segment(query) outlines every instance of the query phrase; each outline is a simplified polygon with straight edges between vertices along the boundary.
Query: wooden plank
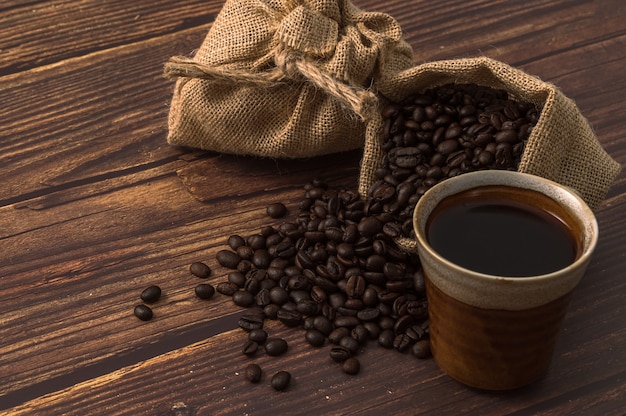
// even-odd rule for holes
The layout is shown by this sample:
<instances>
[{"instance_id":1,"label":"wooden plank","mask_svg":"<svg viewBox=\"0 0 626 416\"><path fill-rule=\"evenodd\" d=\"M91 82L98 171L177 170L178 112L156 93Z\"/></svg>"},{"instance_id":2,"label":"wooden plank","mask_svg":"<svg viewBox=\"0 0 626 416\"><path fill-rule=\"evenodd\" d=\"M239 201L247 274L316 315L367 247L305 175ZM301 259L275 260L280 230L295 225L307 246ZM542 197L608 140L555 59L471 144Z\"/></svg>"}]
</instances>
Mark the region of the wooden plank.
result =
<instances>
[{"instance_id":1,"label":"wooden plank","mask_svg":"<svg viewBox=\"0 0 626 416\"><path fill-rule=\"evenodd\" d=\"M589 347L569 348L569 352L559 354L546 378L530 388L506 394L481 393L468 389L453 381L439 371L432 360L417 360L409 355L367 344L359 354L363 369L357 377L344 374L328 357L328 346L316 349L304 344L301 331L289 330L270 322L268 329L270 335L286 339L290 346L286 355L271 358L260 351L253 359L245 356L239 351L247 336L239 329L227 332L182 348L34 400L11 410L14 415L52 411L64 413L78 409L89 414L105 411L117 414L167 414L173 407L185 405L190 414L240 414L259 415L271 413L298 414L303 408L312 413L353 414L395 414L407 412L418 414L469 412L483 415L514 414L559 415L567 408L569 414L583 414L591 408L617 412L623 402L624 368L607 374L593 373L593 368L611 346L605 337L591 342L596 352L591 358L583 352ZM274 392L269 384L270 377L279 370L288 370L294 379L286 392ZM259 364L266 374L258 385L249 384L244 378L244 367L251 362ZM625 346L612 345L621 352ZM567 385L557 380L571 380ZM572 373L571 368L584 368ZM585 408L575 407L582 402ZM615 334L616 339L625 334Z\"/></svg>"},{"instance_id":2,"label":"wooden plank","mask_svg":"<svg viewBox=\"0 0 626 416\"><path fill-rule=\"evenodd\" d=\"M30 3L18 2L14 4L4 2L0 9L0 76L54 63L75 57L87 55L96 51L109 49L162 36L198 26L205 26L211 22L222 7L223 1L207 1L191 0L172 2L157 0L131 2L115 0L97 1L43 1ZM193 49L184 49L177 53L189 53Z\"/></svg>"},{"instance_id":3,"label":"wooden plank","mask_svg":"<svg viewBox=\"0 0 626 416\"><path fill-rule=\"evenodd\" d=\"M0 78L0 100L7 104L2 109L4 127L0 144L0 157L4 179L1 205L44 194L48 190L87 180L97 181L110 175L123 175L127 169L140 169L170 162L182 153L181 149L167 145L165 141L168 108L173 82L164 78L162 72L164 62L179 50L192 47L193 41L200 41L205 30L197 29L76 58L62 65L36 69ZM33 96L38 98L35 106L32 100Z\"/></svg>"}]
</instances>

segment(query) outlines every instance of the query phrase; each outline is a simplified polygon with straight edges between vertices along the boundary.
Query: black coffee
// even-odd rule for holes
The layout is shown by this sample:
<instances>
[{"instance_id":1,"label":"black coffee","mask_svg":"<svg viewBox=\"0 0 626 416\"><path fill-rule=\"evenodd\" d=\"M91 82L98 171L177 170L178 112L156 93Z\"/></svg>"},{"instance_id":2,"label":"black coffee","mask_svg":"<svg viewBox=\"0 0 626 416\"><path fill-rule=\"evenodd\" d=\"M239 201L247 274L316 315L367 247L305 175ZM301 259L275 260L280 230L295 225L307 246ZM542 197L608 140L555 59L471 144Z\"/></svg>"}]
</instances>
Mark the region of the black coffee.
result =
<instances>
[{"instance_id":1,"label":"black coffee","mask_svg":"<svg viewBox=\"0 0 626 416\"><path fill-rule=\"evenodd\" d=\"M511 277L520 277L540 275L556 271L569 265L577 258L578 247L571 230L566 223L553 213L524 202L526 197L522 193L528 193L528 197L536 198L540 195L532 191L515 190L507 196L505 188L496 186L461 192L440 202L433 212L426 226L426 234L429 243L434 250L450 261L465 268L486 274Z\"/></svg>"}]
</instances>

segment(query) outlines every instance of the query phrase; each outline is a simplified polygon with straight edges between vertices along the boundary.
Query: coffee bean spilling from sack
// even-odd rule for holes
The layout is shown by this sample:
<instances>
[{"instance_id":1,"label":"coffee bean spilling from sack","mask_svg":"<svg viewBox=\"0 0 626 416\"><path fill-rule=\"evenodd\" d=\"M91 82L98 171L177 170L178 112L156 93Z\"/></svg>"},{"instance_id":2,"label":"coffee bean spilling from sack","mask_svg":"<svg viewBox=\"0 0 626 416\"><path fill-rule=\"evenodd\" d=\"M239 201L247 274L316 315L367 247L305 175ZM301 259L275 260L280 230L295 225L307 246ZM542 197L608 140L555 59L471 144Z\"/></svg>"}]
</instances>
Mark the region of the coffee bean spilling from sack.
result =
<instances>
[{"instance_id":1,"label":"coffee bean spilling from sack","mask_svg":"<svg viewBox=\"0 0 626 416\"><path fill-rule=\"evenodd\" d=\"M452 84L428 90L422 94L413 95L400 103L390 103L383 110L384 125L382 147L384 154L381 167L376 171L376 180L368 193L375 211L394 215L401 226L402 237L415 237L412 222L413 211L418 199L431 187L441 181L460 174L477 170L494 169L517 170L529 135L537 121L539 112L535 105L511 100L506 92L472 84Z\"/></svg>"},{"instance_id":2,"label":"coffee bean spilling from sack","mask_svg":"<svg viewBox=\"0 0 626 416\"><path fill-rule=\"evenodd\" d=\"M246 314L240 322L240 327L248 332L262 328L264 319L276 319L288 327L298 327L304 329L304 339L315 348L333 343L330 355L333 360L344 364L342 368L347 374L356 374L360 367L355 357L363 345L369 340L377 341L382 346L403 352L409 351L416 342L428 340L427 307L421 270L417 257L406 253L397 248L393 241L399 231L393 215L385 213L373 214L369 212L369 204L354 191L329 189L322 181L317 180L305 186L305 196L300 205L299 213L294 221L265 227L258 233L245 237L234 235L228 238L229 249L220 250L215 257L221 265L232 270L228 275L227 281L219 283L216 289L221 293L230 296L237 305L256 309L256 313ZM427 354L418 355L423 359Z\"/></svg>"}]
</instances>

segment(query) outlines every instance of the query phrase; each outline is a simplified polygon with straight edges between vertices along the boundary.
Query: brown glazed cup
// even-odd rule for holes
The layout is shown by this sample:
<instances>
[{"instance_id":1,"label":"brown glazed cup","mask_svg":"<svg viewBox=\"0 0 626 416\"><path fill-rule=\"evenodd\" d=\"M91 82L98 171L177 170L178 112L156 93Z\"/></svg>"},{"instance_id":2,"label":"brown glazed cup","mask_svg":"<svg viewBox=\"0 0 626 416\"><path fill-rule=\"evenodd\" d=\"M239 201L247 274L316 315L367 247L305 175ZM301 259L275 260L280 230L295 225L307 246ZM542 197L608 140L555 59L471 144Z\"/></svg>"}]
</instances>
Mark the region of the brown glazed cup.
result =
<instances>
[{"instance_id":1,"label":"brown glazed cup","mask_svg":"<svg viewBox=\"0 0 626 416\"><path fill-rule=\"evenodd\" d=\"M596 245L598 234L597 222L592 212L582 199L568 188L540 177L516 172L491 170L463 174L439 183L424 194L416 205L413 220L421 263L424 271L429 309L431 348L435 360L442 370L461 383L478 389L495 391L508 390L523 387L541 378L546 372L551 361L556 340L572 292L582 278ZM487 275L463 268L445 259L431 248L426 237L426 225L430 215L441 200L465 190L492 185L501 186L509 190L511 196L523 194L525 189L535 191L536 196L524 201L555 212L569 225L579 246L579 256L569 266L548 274L526 277L511 277Z\"/></svg>"}]
</instances>

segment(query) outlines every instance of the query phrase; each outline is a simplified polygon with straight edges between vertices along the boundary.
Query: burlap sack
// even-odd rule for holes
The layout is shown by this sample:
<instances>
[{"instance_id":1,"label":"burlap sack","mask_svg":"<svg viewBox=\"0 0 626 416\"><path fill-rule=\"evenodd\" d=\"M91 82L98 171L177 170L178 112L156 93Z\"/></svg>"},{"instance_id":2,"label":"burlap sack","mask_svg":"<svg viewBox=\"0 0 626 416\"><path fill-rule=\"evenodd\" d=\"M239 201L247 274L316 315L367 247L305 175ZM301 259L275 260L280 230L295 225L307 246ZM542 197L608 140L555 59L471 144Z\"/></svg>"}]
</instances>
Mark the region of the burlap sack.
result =
<instances>
[{"instance_id":1,"label":"burlap sack","mask_svg":"<svg viewBox=\"0 0 626 416\"><path fill-rule=\"evenodd\" d=\"M552 180L575 189L593 210L602 201L622 167L604 151L587 121L581 114L575 103L564 95L557 87L527 74L504 63L484 57L477 58L430 62L385 77L381 77L375 85L379 93L391 101L398 102L413 94L434 87L451 83L471 83L508 91L511 98L535 104L541 109L539 119L528 140L518 170ZM382 121L371 122L367 131L359 182L359 191L363 196L374 181L374 172L382 162L381 136L382 132Z\"/></svg>"},{"instance_id":2,"label":"burlap sack","mask_svg":"<svg viewBox=\"0 0 626 416\"><path fill-rule=\"evenodd\" d=\"M227 153L270 157L295 158L327 154L363 147L366 122L377 117L377 97L369 88L381 74L407 69L413 65L411 47L403 41L401 29L395 20L385 14L361 11L348 0L227 0L200 48L192 59L175 57L166 64L165 75L178 78L169 114L168 143Z\"/></svg>"}]
</instances>

